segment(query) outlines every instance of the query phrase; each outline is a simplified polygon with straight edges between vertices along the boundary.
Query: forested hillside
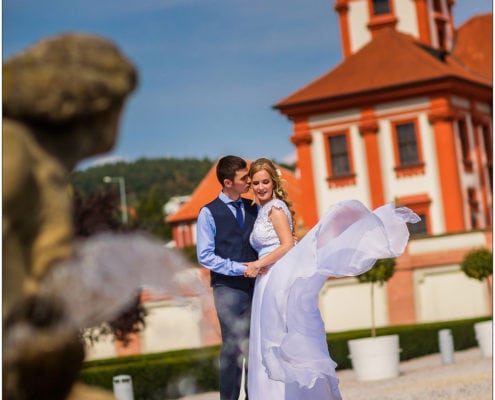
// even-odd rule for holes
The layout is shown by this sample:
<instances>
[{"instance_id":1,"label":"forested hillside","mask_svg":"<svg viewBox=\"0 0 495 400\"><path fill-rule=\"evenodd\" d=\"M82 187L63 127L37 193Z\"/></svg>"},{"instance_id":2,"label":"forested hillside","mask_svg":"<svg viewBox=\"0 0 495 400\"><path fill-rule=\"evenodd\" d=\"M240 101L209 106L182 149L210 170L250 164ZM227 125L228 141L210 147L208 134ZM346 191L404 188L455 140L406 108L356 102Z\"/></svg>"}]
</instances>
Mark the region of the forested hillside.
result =
<instances>
[{"instance_id":1,"label":"forested hillside","mask_svg":"<svg viewBox=\"0 0 495 400\"><path fill-rule=\"evenodd\" d=\"M117 182L106 183L102 180L105 176L116 177L123 177L125 181L126 195L128 207L136 209L137 218L140 226L165 239L170 239L170 229L164 225L163 205L173 196L191 194L196 187L213 165L213 161L206 158L202 159L187 158L183 159L170 158L150 159L143 158L133 162L120 162L92 167L85 170L75 171L71 176L70 180L74 191L83 198L87 198L99 192L114 191L119 193L119 186Z\"/></svg>"},{"instance_id":2,"label":"forested hillside","mask_svg":"<svg viewBox=\"0 0 495 400\"><path fill-rule=\"evenodd\" d=\"M71 177L71 182L75 190L87 194L100 190L108 190L111 185L102 181L105 176L116 177L124 177L129 206L136 207L141 199L147 196L152 190L165 204L171 196L190 194L207 173L214 162L206 158L202 159L189 158L185 159L168 158L150 159L143 158L133 162L120 162L92 167L85 170L74 172Z\"/></svg>"}]
</instances>

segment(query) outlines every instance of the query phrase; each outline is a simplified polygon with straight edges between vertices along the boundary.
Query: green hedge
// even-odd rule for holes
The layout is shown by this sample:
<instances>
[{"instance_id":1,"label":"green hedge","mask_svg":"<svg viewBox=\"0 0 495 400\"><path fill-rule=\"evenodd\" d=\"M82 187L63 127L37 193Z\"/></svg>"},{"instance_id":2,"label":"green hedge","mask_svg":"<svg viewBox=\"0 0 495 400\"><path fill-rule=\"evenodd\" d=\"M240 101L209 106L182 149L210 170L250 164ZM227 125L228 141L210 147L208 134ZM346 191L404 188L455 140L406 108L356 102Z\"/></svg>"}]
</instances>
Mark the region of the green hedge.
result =
<instances>
[{"instance_id":1,"label":"green hedge","mask_svg":"<svg viewBox=\"0 0 495 400\"><path fill-rule=\"evenodd\" d=\"M104 360L97 360L86 362L80 374L80 380L87 384L113 390L113 383L112 378L117 375L125 374L132 377L135 400L152 400L175 399L188 394L200 393L217 389L219 385L218 380L218 365L219 345L207 348L195 349L122 357Z\"/></svg>"},{"instance_id":2,"label":"green hedge","mask_svg":"<svg viewBox=\"0 0 495 400\"><path fill-rule=\"evenodd\" d=\"M132 377L135 400L156 400L173 399L192 394L218 390L218 364L219 346L123 357L110 359L89 361L85 363L80 375L80 380L84 383L112 390L112 378L117 375L126 374ZM438 331L442 329L451 329L454 341L454 347L457 351L477 346L474 330L474 323L489 319L488 317L474 319L442 322L425 324L405 325L381 328L377 328L377 336L393 334L398 334L401 351L401 361L439 352L438 337ZM338 365L337 369L347 369L352 368L347 344L348 340L370 336L370 329L326 334L331 355Z\"/></svg>"},{"instance_id":3,"label":"green hedge","mask_svg":"<svg viewBox=\"0 0 495 400\"><path fill-rule=\"evenodd\" d=\"M457 351L477 346L474 329L474 324L478 322L490 319L490 317L484 317L475 319L451 321L423 324L406 325L377 328L377 336L399 334L399 345L401 350L400 357L401 361L439 352L438 332L442 329L451 329L454 342L454 350ZM370 329L365 330L358 330L327 334L327 340L331 357L338 364L337 369L348 369L352 368L347 341L354 339L362 338L370 336Z\"/></svg>"}]
</instances>

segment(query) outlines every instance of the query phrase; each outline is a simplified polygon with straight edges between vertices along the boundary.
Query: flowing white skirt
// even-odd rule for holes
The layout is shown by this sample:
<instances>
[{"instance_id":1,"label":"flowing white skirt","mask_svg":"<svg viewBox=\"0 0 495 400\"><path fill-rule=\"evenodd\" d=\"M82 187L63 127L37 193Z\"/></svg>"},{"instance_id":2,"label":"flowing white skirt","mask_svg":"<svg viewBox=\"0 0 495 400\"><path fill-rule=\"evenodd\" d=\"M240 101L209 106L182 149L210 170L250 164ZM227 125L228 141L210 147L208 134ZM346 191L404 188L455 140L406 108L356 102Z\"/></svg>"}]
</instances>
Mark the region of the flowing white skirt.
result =
<instances>
[{"instance_id":1,"label":"flowing white skirt","mask_svg":"<svg viewBox=\"0 0 495 400\"><path fill-rule=\"evenodd\" d=\"M328 277L355 276L368 271L377 259L397 257L403 253L410 235L405 222L414 223L419 221L419 217L407 208L395 208L392 203L382 206L372 212L357 200L343 201L331 208L291 251L272 266L268 274L257 278L253 302L251 323L248 383L249 400L299 400L303 399L322 400L341 400L335 369L337 364L331 359L328 349L324 325L318 308L319 292Z\"/></svg>"}]
</instances>

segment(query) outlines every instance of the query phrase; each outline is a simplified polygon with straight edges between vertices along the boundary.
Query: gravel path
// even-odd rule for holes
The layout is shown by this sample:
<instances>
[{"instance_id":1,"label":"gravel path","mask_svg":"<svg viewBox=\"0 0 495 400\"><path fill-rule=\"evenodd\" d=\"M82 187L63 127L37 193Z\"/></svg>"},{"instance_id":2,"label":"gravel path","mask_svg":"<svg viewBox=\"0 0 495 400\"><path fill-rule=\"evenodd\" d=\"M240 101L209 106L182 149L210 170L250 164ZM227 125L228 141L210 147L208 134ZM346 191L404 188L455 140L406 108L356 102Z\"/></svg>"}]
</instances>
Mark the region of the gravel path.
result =
<instances>
[{"instance_id":1,"label":"gravel path","mask_svg":"<svg viewBox=\"0 0 495 400\"><path fill-rule=\"evenodd\" d=\"M403 362L400 365L400 377L384 380L363 382L357 381L352 370L342 370L337 372L340 382L340 389L344 400L491 400L493 391L492 372L492 358L483 358L478 347L463 351L455 352L454 363L442 365L440 354L435 354ZM219 400L218 392L210 392L182 398L182 400Z\"/></svg>"},{"instance_id":2,"label":"gravel path","mask_svg":"<svg viewBox=\"0 0 495 400\"><path fill-rule=\"evenodd\" d=\"M352 370L339 371L340 387L343 398L351 400L421 400L433 399L438 400L448 399L453 400L492 400L492 358L483 358L479 349L475 348L455 353L454 363L442 365L440 354L435 354L403 362L400 365L400 377L385 380L362 382L357 381Z\"/></svg>"}]
</instances>

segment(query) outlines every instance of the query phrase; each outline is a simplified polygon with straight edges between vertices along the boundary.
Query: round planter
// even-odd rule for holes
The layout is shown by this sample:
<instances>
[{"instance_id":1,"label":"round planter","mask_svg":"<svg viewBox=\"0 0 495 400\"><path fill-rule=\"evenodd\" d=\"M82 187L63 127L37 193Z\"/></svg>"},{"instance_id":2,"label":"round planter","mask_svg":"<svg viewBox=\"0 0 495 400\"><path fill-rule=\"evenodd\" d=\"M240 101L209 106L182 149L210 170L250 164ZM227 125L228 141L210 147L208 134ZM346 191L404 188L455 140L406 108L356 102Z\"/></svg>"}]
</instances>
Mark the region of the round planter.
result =
<instances>
[{"instance_id":1,"label":"round planter","mask_svg":"<svg viewBox=\"0 0 495 400\"><path fill-rule=\"evenodd\" d=\"M386 379L399 376L400 353L399 344L399 335L382 336L351 340L348 342L353 369L358 380L362 381Z\"/></svg>"},{"instance_id":2,"label":"round planter","mask_svg":"<svg viewBox=\"0 0 495 400\"><path fill-rule=\"evenodd\" d=\"M488 321L480 322L474 324L475 333L481 352L483 356L488 358L492 357L492 320Z\"/></svg>"}]
</instances>

